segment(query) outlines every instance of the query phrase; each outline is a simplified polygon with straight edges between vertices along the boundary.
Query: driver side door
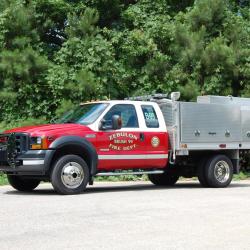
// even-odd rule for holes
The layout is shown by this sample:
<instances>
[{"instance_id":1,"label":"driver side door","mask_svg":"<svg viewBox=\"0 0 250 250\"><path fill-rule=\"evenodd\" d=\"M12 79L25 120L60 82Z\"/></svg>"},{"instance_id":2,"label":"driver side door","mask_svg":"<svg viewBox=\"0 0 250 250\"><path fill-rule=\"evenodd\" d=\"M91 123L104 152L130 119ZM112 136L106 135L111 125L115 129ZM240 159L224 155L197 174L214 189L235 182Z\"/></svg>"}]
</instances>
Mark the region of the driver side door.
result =
<instances>
[{"instance_id":1,"label":"driver side door","mask_svg":"<svg viewBox=\"0 0 250 250\"><path fill-rule=\"evenodd\" d=\"M132 104L117 104L111 107L111 108L104 117L105 123L112 123L112 117L115 115L119 115L122 121L122 125L121 129L117 130L110 129L110 130L99 131L97 138L97 149L99 160L99 169L107 170L120 169L143 168L145 161L146 152L145 139L143 131L141 130L135 106Z\"/></svg>"}]
</instances>

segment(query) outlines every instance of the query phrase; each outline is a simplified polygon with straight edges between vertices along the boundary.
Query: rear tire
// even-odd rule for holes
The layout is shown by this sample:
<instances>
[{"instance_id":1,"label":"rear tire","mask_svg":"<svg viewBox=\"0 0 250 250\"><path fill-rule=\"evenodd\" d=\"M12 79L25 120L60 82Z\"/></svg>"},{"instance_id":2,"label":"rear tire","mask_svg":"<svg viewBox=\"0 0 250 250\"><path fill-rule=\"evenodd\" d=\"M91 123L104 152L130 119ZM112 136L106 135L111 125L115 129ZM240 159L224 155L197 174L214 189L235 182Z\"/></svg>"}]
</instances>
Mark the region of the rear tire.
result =
<instances>
[{"instance_id":1,"label":"rear tire","mask_svg":"<svg viewBox=\"0 0 250 250\"><path fill-rule=\"evenodd\" d=\"M228 186L231 182L233 175L233 166L232 162L227 156L223 155L216 155L209 158L205 166L205 177L209 186L212 187L219 188L223 188Z\"/></svg>"},{"instance_id":2,"label":"rear tire","mask_svg":"<svg viewBox=\"0 0 250 250\"><path fill-rule=\"evenodd\" d=\"M30 192L34 190L40 183L40 180L25 178L21 176L11 175L7 175L8 180L10 185L15 189L19 191L26 192Z\"/></svg>"},{"instance_id":3,"label":"rear tire","mask_svg":"<svg viewBox=\"0 0 250 250\"><path fill-rule=\"evenodd\" d=\"M209 187L209 185L206 177L205 168L207 162L207 158L203 158L202 161L201 159L197 168L197 176L199 181L201 185L201 186L205 187Z\"/></svg>"},{"instance_id":4,"label":"rear tire","mask_svg":"<svg viewBox=\"0 0 250 250\"><path fill-rule=\"evenodd\" d=\"M56 192L61 193L59 194L69 195L78 194L82 192L86 189L87 184L89 181L89 169L85 161L80 157L76 155L65 155L60 158L55 162L51 175L51 182Z\"/></svg>"},{"instance_id":5,"label":"rear tire","mask_svg":"<svg viewBox=\"0 0 250 250\"><path fill-rule=\"evenodd\" d=\"M167 174L165 173L163 174L148 174L148 177L151 182L155 185L160 186L172 186L178 181L179 177L179 176Z\"/></svg>"}]
</instances>

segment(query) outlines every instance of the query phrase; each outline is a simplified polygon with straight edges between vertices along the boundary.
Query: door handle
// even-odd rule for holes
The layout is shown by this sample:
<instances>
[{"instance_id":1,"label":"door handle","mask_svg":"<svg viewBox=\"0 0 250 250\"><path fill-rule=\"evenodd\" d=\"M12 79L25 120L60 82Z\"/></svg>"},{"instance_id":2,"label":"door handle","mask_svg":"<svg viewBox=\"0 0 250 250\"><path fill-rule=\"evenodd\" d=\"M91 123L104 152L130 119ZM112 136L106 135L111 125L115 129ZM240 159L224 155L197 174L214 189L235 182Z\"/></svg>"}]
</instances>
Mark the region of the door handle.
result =
<instances>
[{"instance_id":1,"label":"door handle","mask_svg":"<svg viewBox=\"0 0 250 250\"><path fill-rule=\"evenodd\" d=\"M140 133L140 141L144 141L145 140L145 136L144 133Z\"/></svg>"}]
</instances>

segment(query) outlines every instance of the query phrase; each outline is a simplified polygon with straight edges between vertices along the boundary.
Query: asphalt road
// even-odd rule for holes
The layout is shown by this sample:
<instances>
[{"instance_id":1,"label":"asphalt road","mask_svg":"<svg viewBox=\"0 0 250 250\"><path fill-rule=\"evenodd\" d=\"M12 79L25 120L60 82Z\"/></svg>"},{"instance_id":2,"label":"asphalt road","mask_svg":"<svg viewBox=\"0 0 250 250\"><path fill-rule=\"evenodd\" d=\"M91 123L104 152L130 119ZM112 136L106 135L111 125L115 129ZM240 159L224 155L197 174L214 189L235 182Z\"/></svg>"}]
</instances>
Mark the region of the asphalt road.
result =
<instances>
[{"instance_id":1,"label":"asphalt road","mask_svg":"<svg viewBox=\"0 0 250 250\"><path fill-rule=\"evenodd\" d=\"M180 182L174 188L157 188L146 182L108 183L97 183L84 194L73 196L63 196L57 195L49 184L42 184L34 193L26 194L16 192L10 186L0 187L0 250L11 249L26 250L33 249L116 249L212 249L250 249L250 181L233 182L229 188L221 189L201 188L198 182Z\"/></svg>"}]
</instances>

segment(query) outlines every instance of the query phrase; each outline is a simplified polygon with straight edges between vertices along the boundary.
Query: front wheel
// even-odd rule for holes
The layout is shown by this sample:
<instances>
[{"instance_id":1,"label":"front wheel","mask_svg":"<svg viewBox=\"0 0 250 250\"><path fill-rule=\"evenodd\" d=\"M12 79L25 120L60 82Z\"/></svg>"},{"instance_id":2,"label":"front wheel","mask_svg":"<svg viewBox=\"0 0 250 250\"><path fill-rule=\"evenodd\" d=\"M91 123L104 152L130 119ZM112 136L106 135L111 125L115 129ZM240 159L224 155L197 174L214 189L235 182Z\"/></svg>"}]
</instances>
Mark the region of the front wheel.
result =
<instances>
[{"instance_id":1,"label":"front wheel","mask_svg":"<svg viewBox=\"0 0 250 250\"><path fill-rule=\"evenodd\" d=\"M148 174L148 177L150 181L154 184L158 186L172 186L178 181L179 177L180 176L168 174L164 173L165 174Z\"/></svg>"},{"instance_id":2,"label":"front wheel","mask_svg":"<svg viewBox=\"0 0 250 250\"><path fill-rule=\"evenodd\" d=\"M85 161L80 157L76 155L65 155L60 158L55 162L51 175L51 182L54 188L58 193L67 195L68 194L77 194L83 192L86 188L87 184L89 180L89 169Z\"/></svg>"},{"instance_id":3,"label":"front wheel","mask_svg":"<svg viewBox=\"0 0 250 250\"><path fill-rule=\"evenodd\" d=\"M208 186L213 187L221 188L226 187L230 184L233 176L233 166L232 162L227 156L223 155L215 155L208 159L207 163L206 163L204 171L205 175L205 178L208 184Z\"/></svg>"},{"instance_id":4,"label":"front wheel","mask_svg":"<svg viewBox=\"0 0 250 250\"><path fill-rule=\"evenodd\" d=\"M33 179L22 177L24 176L8 175L7 176L8 180L10 185L15 189L19 191L26 192L30 192L36 188L40 183L40 180Z\"/></svg>"}]
</instances>

